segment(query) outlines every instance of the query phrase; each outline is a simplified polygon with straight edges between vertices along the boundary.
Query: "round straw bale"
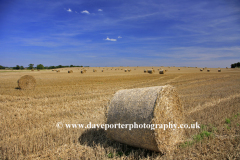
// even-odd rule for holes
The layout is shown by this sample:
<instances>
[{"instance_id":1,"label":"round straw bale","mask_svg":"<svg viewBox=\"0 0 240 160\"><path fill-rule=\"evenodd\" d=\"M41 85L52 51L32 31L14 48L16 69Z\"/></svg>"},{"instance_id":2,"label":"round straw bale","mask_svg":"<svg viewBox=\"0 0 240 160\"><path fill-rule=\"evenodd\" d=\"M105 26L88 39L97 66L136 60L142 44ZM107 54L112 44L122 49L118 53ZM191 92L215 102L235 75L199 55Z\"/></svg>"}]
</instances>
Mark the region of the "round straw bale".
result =
<instances>
[{"instance_id":1,"label":"round straw bale","mask_svg":"<svg viewBox=\"0 0 240 160\"><path fill-rule=\"evenodd\" d=\"M30 75L24 75L26 76L22 76L18 81L18 86L19 88L24 90L27 89L34 89L36 84L36 81L34 77Z\"/></svg>"},{"instance_id":2,"label":"round straw bale","mask_svg":"<svg viewBox=\"0 0 240 160\"><path fill-rule=\"evenodd\" d=\"M210 69L208 69L207 72L210 72Z\"/></svg>"},{"instance_id":3,"label":"round straw bale","mask_svg":"<svg viewBox=\"0 0 240 160\"><path fill-rule=\"evenodd\" d=\"M183 141L184 135L184 130L176 128L177 129L163 129L163 124L166 124L170 126L169 123L179 125L184 123L183 107L182 106L175 88L169 85L165 86L158 86L152 87L121 90L115 93L115 94L111 101L108 109L107 124L133 124L131 131L129 125L125 128L118 127L114 128L108 128L107 133L107 137L116 141L130 145L136 147L143 148L158 152L165 152L174 150L178 143ZM134 123L138 125L138 127L135 127ZM143 128L144 123L146 127Z\"/></svg>"},{"instance_id":4,"label":"round straw bale","mask_svg":"<svg viewBox=\"0 0 240 160\"><path fill-rule=\"evenodd\" d=\"M56 70L56 72L60 72L60 70Z\"/></svg>"},{"instance_id":5,"label":"round straw bale","mask_svg":"<svg viewBox=\"0 0 240 160\"><path fill-rule=\"evenodd\" d=\"M150 69L149 68L148 73L152 74L153 72L154 74L154 70Z\"/></svg>"},{"instance_id":6,"label":"round straw bale","mask_svg":"<svg viewBox=\"0 0 240 160\"><path fill-rule=\"evenodd\" d=\"M221 72L221 69L218 69L218 72Z\"/></svg>"},{"instance_id":7,"label":"round straw bale","mask_svg":"<svg viewBox=\"0 0 240 160\"><path fill-rule=\"evenodd\" d=\"M101 71L104 72L104 70Z\"/></svg>"},{"instance_id":8,"label":"round straw bale","mask_svg":"<svg viewBox=\"0 0 240 160\"><path fill-rule=\"evenodd\" d=\"M180 70L180 68L177 69Z\"/></svg>"},{"instance_id":9,"label":"round straw bale","mask_svg":"<svg viewBox=\"0 0 240 160\"><path fill-rule=\"evenodd\" d=\"M73 73L73 71L71 70L69 70L68 73Z\"/></svg>"},{"instance_id":10,"label":"round straw bale","mask_svg":"<svg viewBox=\"0 0 240 160\"><path fill-rule=\"evenodd\" d=\"M164 74L165 72L165 70L161 70L160 69L159 74Z\"/></svg>"},{"instance_id":11,"label":"round straw bale","mask_svg":"<svg viewBox=\"0 0 240 160\"><path fill-rule=\"evenodd\" d=\"M168 70L165 70L166 73Z\"/></svg>"},{"instance_id":12,"label":"round straw bale","mask_svg":"<svg viewBox=\"0 0 240 160\"><path fill-rule=\"evenodd\" d=\"M34 69L30 70L33 71L34 71Z\"/></svg>"},{"instance_id":13,"label":"round straw bale","mask_svg":"<svg viewBox=\"0 0 240 160\"><path fill-rule=\"evenodd\" d=\"M200 71L203 71L203 69L200 69Z\"/></svg>"},{"instance_id":14,"label":"round straw bale","mask_svg":"<svg viewBox=\"0 0 240 160\"><path fill-rule=\"evenodd\" d=\"M93 72L97 72L97 70L93 69Z\"/></svg>"},{"instance_id":15,"label":"round straw bale","mask_svg":"<svg viewBox=\"0 0 240 160\"><path fill-rule=\"evenodd\" d=\"M225 68L228 69L228 67Z\"/></svg>"},{"instance_id":16,"label":"round straw bale","mask_svg":"<svg viewBox=\"0 0 240 160\"><path fill-rule=\"evenodd\" d=\"M128 72L131 72L131 69L128 69Z\"/></svg>"},{"instance_id":17,"label":"round straw bale","mask_svg":"<svg viewBox=\"0 0 240 160\"><path fill-rule=\"evenodd\" d=\"M127 72L127 69L123 70L126 72Z\"/></svg>"},{"instance_id":18,"label":"round straw bale","mask_svg":"<svg viewBox=\"0 0 240 160\"><path fill-rule=\"evenodd\" d=\"M37 71L40 71L38 68Z\"/></svg>"},{"instance_id":19,"label":"round straw bale","mask_svg":"<svg viewBox=\"0 0 240 160\"><path fill-rule=\"evenodd\" d=\"M147 72L145 68L144 71L145 74Z\"/></svg>"}]
</instances>

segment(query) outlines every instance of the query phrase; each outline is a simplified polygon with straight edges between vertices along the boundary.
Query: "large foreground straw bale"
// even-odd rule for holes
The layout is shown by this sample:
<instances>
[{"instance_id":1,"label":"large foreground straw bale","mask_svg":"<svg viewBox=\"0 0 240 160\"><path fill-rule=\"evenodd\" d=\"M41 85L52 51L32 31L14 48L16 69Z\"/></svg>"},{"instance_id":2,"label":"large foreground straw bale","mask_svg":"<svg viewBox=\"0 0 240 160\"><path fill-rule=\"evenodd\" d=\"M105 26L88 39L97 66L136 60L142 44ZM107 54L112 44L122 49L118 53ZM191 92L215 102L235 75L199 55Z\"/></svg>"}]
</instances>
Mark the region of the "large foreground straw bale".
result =
<instances>
[{"instance_id":1,"label":"large foreground straw bale","mask_svg":"<svg viewBox=\"0 0 240 160\"><path fill-rule=\"evenodd\" d=\"M29 89L34 89L36 84L36 81L34 77L30 75L24 75L26 76L22 76L17 82L18 82L18 86L19 88L24 90Z\"/></svg>"},{"instance_id":2,"label":"large foreground straw bale","mask_svg":"<svg viewBox=\"0 0 240 160\"><path fill-rule=\"evenodd\" d=\"M147 149L152 150L158 152L165 152L174 150L178 143L182 142L184 133L184 129L168 129L164 130L162 124L178 124L176 125L184 124L183 108L181 104L177 93L173 87L169 85L165 86L158 86L145 88L141 88L122 90L118 91L114 96L110 103L108 111L107 124L138 124L139 128L132 128L130 131L129 128L108 128L107 133L108 138L133 146ZM157 128L152 130L150 126L159 124ZM147 126L144 128L140 128L144 123Z\"/></svg>"}]
</instances>

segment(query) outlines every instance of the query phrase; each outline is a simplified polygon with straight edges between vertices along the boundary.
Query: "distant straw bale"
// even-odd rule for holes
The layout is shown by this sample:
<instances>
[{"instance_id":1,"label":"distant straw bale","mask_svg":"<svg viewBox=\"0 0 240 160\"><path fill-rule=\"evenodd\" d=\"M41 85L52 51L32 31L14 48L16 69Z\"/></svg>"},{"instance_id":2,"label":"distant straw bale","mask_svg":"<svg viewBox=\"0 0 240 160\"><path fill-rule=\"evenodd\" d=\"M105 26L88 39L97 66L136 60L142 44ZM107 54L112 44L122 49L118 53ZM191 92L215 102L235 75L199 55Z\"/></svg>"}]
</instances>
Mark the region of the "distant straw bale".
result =
<instances>
[{"instance_id":1,"label":"distant straw bale","mask_svg":"<svg viewBox=\"0 0 240 160\"><path fill-rule=\"evenodd\" d=\"M107 137L114 140L131 146L148 149L153 151L166 153L168 151L173 151L184 138L184 129L168 129L164 130L162 124L167 124L171 122L178 125L184 124L184 119L183 108L180 102L179 97L174 87L169 85L165 86L159 86L143 88L127 89L116 92L110 103L107 116L107 124L136 124L140 127L130 129L128 125L126 129L117 128L109 128L107 131ZM153 130L150 126L143 129L143 124L153 126L160 125Z\"/></svg>"},{"instance_id":2,"label":"distant straw bale","mask_svg":"<svg viewBox=\"0 0 240 160\"><path fill-rule=\"evenodd\" d=\"M34 69L31 69L31 71L34 71Z\"/></svg>"},{"instance_id":3,"label":"distant straw bale","mask_svg":"<svg viewBox=\"0 0 240 160\"><path fill-rule=\"evenodd\" d=\"M38 68L37 71L40 71Z\"/></svg>"},{"instance_id":4,"label":"distant straw bale","mask_svg":"<svg viewBox=\"0 0 240 160\"><path fill-rule=\"evenodd\" d=\"M166 73L168 70L165 70Z\"/></svg>"},{"instance_id":5,"label":"distant straw bale","mask_svg":"<svg viewBox=\"0 0 240 160\"><path fill-rule=\"evenodd\" d=\"M68 73L73 73L73 71L71 70L69 70Z\"/></svg>"},{"instance_id":6,"label":"distant straw bale","mask_svg":"<svg viewBox=\"0 0 240 160\"><path fill-rule=\"evenodd\" d=\"M145 74L147 72L145 68L144 71Z\"/></svg>"},{"instance_id":7,"label":"distant straw bale","mask_svg":"<svg viewBox=\"0 0 240 160\"><path fill-rule=\"evenodd\" d=\"M56 72L60 72L60 70L56 70Z\"/></svg>"},{"instance_id":8,"label":"distant straw bale","mask_svg":"<svg viewBox=\"0 0 240 160\"><path fill-rule=\"evenodd\" d=\"M126 72L127 72L127 69L123 70Z\"/></svg>"},{"instance_id":9,"label":"distant straw bale","mask_svg":"<svg viewBox=\"0 0 240 160\"><path fill-rule=\"evenodd\" d=\"M159 74L165 74L165 70L161 70L160 69Z\"/></svg>"},{"instance_id":10,"label":"distant straw bale","mask_svg":"<svg viewBox=\"0 0 240 160\"><path fill-rule=\"evenodd\" d=\"M104 70L101 71L104 72Z\"/></svg>"},{"instance_id":11,"label":"distant straw bale","mask_svg":"<svg viewBox=\"0 0 240 160\"><path fill-rule=\"evenodd\" d=\"M22 76L17 82L18 82L18 87L21 89L25 90L30 89L34 89L36 84L36 80L33 76L29 75L24 75L26 76Z\"/></svg>"},{"instance_id":12,"label":"distant straw bale","mask_svg":"<svg viewBox=\"0 0 240 160\"><path fill-rule=\"evenodd\" d=\"M218 72L221 72L221 69L218 69Z\"/></svg>"},{"instance_id":13,"label":"distant straw bale","mask_svg":"<svg viewBox=\"0 0 240 160\"><path fill-rule=\"evenodd\" d=\"M228 69L228 67L225 68Z\"/></svg>"},{"instance_id":14,"label":"distant straw bale","mask_svg":"<svg viewBox=\"0 0 240 160\"><path fill-rule=\"evenodd\" d=\"M131 72L131 69L128 69L128 72Z\"/></svg>"},{"instance_id":15,"label":"distant straw bale","mask_svg":"<svg viewBox=\"0 0 240 160\"><path fill-rule=\"evenodd\" d=\"M93 69L93 72L97 72L97 70Z\"/></svg>"},{"instance_id":16,"label":"distant straw bale","mask_svg":"<svg viewBox=\"0 0 240 160\"><path fill-rule=\"evenodd\" d=\"M210 72L210 69L208 69L207 72Z\"/></svg>"},{"instance_id":17,"label":"distant straw bale","mask_svg":"<svg viewBox=\"0 0 240 160\"><path fill-rule=\"evenodd\" d=\"M155 73L155 70L151 69L150 70L149 68L148 73L153 74L151 73Z\"/></svg>"},{"instance_id":18,"label":"distant straw bale","mask_svg":"<svg viewBox=\"0 0 240 160\"><path fill-rule=\"evenodd\" d=\"M180 68L177 69L180 70Z\"/></svg>"},{"instance_id":19,"label":"distant straw bale","mask_svg":"<svg viewBox=\"0 0 240 160\"><path fill-rule=\"evenodd\" d=\"M203 71L203 69L200 69L200 71Z\"/></svg>"}]
</instances>

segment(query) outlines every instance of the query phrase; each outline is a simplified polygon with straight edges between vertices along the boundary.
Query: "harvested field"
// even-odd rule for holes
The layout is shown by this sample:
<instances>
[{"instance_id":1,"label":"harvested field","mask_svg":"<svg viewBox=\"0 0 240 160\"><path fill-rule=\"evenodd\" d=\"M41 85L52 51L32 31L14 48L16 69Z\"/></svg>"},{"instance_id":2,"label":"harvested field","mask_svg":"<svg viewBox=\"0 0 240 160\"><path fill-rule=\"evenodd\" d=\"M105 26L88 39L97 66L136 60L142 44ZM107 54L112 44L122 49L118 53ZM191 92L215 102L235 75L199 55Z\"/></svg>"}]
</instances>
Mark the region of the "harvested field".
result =
<instances>
[{"instance_id":1,"label":"harvested field","mask_svg":"<svg viewBox=\"0 0 240 160\"><path fill-rule=\"evenodd\" d=\"M19 71L0 72L0 118L1 122L0 137L0 149L1 147L0 159L110 159L170 159L174 156L174 159L239 159L240 147L240 129L239 125L240 117L240 69L222 68L220 73L217 68L209 68L211 72L204 71L200 73L199 68L191 67L190 68L180 67L181 71L177 71L179 67L174 67L168 68L168 73L163 75L157 74L145 74L142 70L150 68L156 69L161 67L126 67L126 71L131 68L133 72L127 73L113 70L109 67L105 67L105 72L89 72L86 74L80 74L78 69L83 68L68 68L63 72L56 73L51 70L41 70L41 72ZM107 138L107 134L104 129L98 128L87 129L71 125L66 128L66 124L79 124L88 125L90 121L93 124L107 124L107 114L109 105L115 93L122 89L130 89L160 86L171 85L176 89L182 106L186 124L200 123L200 129L184 129L184 141L175 146L176 148L170 153L153 152L153 151L117 142ZM32 75L36 80L35 90L30 95L28 90L24 90L18 89L18 79L25 75ZM68 74L67 70L73 70L73 74ZM89 67L88 70L92 71L93 67ZM165 133L167 136L168 129Z\"/></svg>"}]
</instances>

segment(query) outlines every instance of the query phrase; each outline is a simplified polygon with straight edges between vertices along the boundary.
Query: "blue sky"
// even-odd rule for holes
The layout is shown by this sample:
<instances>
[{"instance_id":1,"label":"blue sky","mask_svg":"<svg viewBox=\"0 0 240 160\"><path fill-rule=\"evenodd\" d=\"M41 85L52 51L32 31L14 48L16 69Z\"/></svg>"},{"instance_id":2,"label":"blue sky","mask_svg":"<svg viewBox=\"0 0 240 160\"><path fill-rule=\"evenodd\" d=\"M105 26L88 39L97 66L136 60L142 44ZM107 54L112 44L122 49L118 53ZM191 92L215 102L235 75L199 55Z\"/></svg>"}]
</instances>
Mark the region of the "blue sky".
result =
<instances>
[{"instance_id":1,"label":"blue sky","mask_svg":"<svg viewBox=\"0 0 240 160\"><path fill-rule=\"evenodd\" d=\"M13 66L20 65L27 66L32 62L35 66L42 63L44 66L59 65L108 66L169 66L230 67L230 64L235 63L240 61L240 1L236 0L136 0L31 0L0 0L0 65L7 66Z\"/></svg>"}]
</instances>

